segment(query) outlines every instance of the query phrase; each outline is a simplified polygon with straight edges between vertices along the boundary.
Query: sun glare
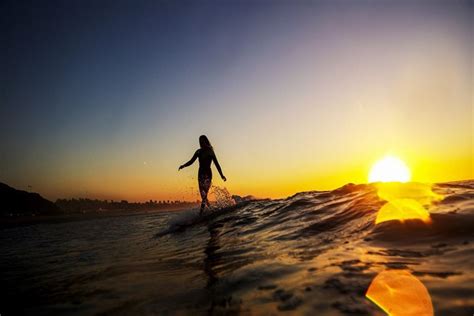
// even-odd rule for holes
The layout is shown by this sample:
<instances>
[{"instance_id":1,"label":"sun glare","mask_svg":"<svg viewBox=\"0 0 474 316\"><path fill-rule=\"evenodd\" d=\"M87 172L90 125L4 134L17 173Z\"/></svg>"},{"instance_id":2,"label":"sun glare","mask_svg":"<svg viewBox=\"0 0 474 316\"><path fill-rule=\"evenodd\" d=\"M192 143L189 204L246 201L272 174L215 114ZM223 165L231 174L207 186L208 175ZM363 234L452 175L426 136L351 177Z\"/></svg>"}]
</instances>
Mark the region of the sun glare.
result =
<instances>
[{"instance_id":1,"label":"sun glare","mask_svg":"<svg viewBox=\"0 0 474 316\"><path fill-rule=\"evenodd\" d=\"M420 219L426 223L430 223L431 221L429 212L417 201L414 199L395 199L389 201L378 211L375 224L377 224L385 221L396 220L402 221L410 219Z\"/></svg>"},{"instance_id":2,"label":"sun glare","mask_svg":"<svg viewBox=\"0 0 474 316\"><path fill-rule=\"evenodd\" d=\"M433 191L431 184L417 183L412 182L406 183L400 183L395 182L391 183L379 183L376 185L378 197L383 200L387 201L377 213L376 224L386 221L395 220L399 220L403 222L404 220L419 219L426 223L431 223L430 212L429 214L428 208L432 203L443 199L443 196Z\"/></svg>"},{"instance_id":3,"label":"sun glare","mask_svg":"<svg viewBox=\"0 0 474 316\"><path fill-rule=\"evenodd\" d=\"M403 161L396 157L391 156L387 156L380 160L375 163L371 169L368 179L370 183L375 182L406 182L410 181L411 175L410 171L407 166Z\"/></svg>"}]
</instances>

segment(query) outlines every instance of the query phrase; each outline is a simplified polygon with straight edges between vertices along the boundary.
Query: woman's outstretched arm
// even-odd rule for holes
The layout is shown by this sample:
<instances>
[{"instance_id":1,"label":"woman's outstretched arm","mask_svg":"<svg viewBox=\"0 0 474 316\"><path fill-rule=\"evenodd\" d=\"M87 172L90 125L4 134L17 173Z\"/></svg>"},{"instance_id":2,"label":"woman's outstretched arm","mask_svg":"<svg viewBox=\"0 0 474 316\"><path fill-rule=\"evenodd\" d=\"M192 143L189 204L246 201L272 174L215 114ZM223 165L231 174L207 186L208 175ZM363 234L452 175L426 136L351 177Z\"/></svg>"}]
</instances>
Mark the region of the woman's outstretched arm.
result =
<instances>
[{"instance_id":1,"label":"woman's outstretched arm","mask_svg":"<svg viewBox=\"0 0 474 316\"><path fill-rule=\"evenodd\" d=\"M193 164L198 157L198 151L200 150L197 150L191 159L187 162L179 167L178 171Z\"/></svg>"},{"instance_id":2,"label":"woman's outstretched arm","mask_svg":"<svg viewBox=\"0 0 474 316\"><path fill-rule=\"evenodd\" d=\"M224 175L217 159L216 155L214 153L213 158L213 160L216 167L221 177L224 181L226 181L226 177Z\"/></svg>"}]
</instances>

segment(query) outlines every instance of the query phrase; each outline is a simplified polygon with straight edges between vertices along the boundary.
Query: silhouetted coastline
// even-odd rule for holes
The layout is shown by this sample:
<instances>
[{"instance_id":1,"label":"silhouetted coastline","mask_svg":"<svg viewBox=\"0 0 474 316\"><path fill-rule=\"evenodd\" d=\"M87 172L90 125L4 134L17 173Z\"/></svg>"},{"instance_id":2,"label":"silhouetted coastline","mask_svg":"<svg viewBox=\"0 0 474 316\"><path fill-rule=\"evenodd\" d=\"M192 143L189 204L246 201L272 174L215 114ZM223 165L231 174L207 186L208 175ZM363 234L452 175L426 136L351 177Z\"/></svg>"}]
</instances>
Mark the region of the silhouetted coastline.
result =
<instances>
[{"instance_id":1,"label":"silhouetted coastline","mask_svg":"<svg viewBox=\"0 0 474 316\"><path fill-rule=\"evenodd\" d=\"M129 202L125 200L116 201L112 200L103 200L84 198L58 199L54 202L47 200L37 193L33 193L15 189L3 183L0 183L0 227L4 227L22 225L27 225L37 223L56 223L85 220L105 217L139 215L151 212L172 211L190 208L197 206L199 202L161 200L163 201L151 200L144 202Z\"/></svg>"},{"instance_id":2,"label":"silhouetted coastline","mask_svg":"<svg viewBox=\"0 0 474 316\"><path fill-rule=\"evenodd\" d=\"M58 199L55 203L60 209L67 213L84 213L97 212L120 211L139 211L174 210L192 207L196 205L198 202L181 201L177 200L173 201L167 200L151 200L144 202L129 202L125 200L116 201L112 200L103 200L84 198L73 198L71 199Z\"/></svg>"}]
</instances>

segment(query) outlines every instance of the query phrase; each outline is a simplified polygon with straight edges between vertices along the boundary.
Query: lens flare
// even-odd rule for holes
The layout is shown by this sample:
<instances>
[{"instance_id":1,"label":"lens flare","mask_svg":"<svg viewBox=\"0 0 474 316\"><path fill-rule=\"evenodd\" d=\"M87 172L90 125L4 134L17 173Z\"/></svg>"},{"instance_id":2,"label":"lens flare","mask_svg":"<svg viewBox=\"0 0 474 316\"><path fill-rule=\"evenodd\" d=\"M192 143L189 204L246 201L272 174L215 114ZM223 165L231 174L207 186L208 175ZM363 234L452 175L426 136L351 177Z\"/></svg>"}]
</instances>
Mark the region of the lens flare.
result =
<instances>
[{"instance_id":1,"label":"lens flare","mask_svg":"<svg viewBox=\"0 0 474 316\"><path fill-rule=\"evenodd\" d=\"M396 157L390 156L386 156L386 157L376 162L373 166L369 174L369 183L376 182L406 182L410 181L411 177L411 173L407 166L403 161Z\"/></svg>"},{"instance_id":2,"label":"lens flare","mask_svg":"<svg viewBox=\"0 0 474 316\"><path fill-rule=\"evenodd\" d=\"M431 316L434 314L430 295L424 284L409 272L405 270L387 270L378 274L372 281L366 293L366 297L378 306L389 315L393 316L397 316L401 315L406 316Z\"/></svg>"}]
</instances>

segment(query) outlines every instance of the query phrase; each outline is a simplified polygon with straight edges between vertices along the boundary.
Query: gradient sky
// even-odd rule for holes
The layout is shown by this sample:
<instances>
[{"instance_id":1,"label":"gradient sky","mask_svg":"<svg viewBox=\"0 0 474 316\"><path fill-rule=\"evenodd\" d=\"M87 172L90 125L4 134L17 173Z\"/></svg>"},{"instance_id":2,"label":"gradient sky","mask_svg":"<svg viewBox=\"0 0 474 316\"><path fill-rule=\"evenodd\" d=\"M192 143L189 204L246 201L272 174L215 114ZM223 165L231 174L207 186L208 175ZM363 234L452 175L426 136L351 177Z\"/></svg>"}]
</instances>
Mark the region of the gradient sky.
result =
<instances>
[{"instance_id":1,"label":"gradient sky","mask_svg":"<svg viewBox=\"0 0 474 316\"><path fill-rule=\"evenodd\" d=\"M74 196L136 200L161 199L197 199L196 165L177 173L178 166L188 160L197 148L199 135L208 134L228 180L225 185L232 194L251 194L263 197L282 197L304 190L332 189L349 182L366 182L371 165L389 152L408 163L415 181L433 182L474 178L473 54L473 1L444 1L332 1L328 2L294 1L231 2L189 1L13 1L0 3L2 49L1 53L0 128L0 181L21 189L33 190L51 199ZM224 185L214 168L215 185Z\"/></svg>"}]
</instances>

